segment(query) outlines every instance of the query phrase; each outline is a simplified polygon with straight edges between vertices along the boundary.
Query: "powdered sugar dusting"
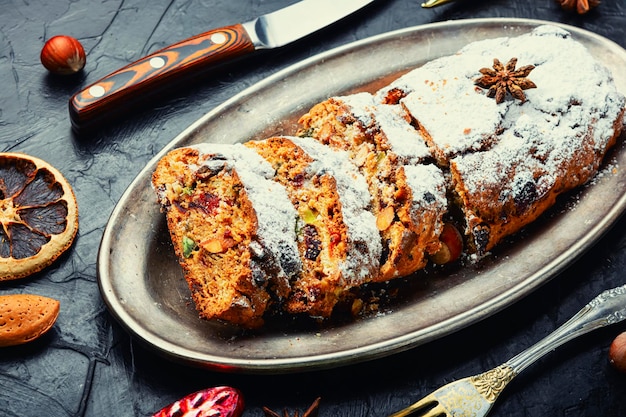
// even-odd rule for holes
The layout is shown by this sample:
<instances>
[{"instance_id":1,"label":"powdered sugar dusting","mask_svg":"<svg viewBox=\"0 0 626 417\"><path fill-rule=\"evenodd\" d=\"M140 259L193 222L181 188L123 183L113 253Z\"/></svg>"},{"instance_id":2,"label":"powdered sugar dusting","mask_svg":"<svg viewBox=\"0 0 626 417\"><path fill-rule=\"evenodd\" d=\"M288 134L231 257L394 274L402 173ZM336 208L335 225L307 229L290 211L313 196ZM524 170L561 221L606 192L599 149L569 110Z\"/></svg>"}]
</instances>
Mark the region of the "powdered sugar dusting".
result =
<instances>
[{"instance_id":1,"label":"powdered sugar dusting","mask_svg":"<svg viewBox=\"0 0 626 417\"><path fill-rule=\"evenodd\" d=\"M334 150L310 138L289 137L295 144L301 148L314 160L308 168L313 172L330 172L336 180L344 220L348 229L349 247L345 264L341 266L345 276L354 286L371 279L377 274L382 248L375 218L370 209L370 196L365 178L358 172L355 166L351 163L347 152Z\"/></svg>"},{"instance_id":2,"label":"powdered sugar dusting","mask_svg":"<svg viewBox=\"0 0 626 417\"><path fill-rule=\"evenodd\" d=\"M567 32L559 28L542 26L531 33L517 38L494 40L489 40L490 54L507 58L518 56L518 65L534 64L535 68L529 76L539 88L524 91L528 100L524 103L511 101L499 124L504 130L490 151L460 156L453 161L462 176L466 189L471 193L477 193L486 186L497 184L508 184L502 192L501 200L511 198L524 192L530 184L534 185L538 197L548 192L560 177L574 175L568 169L576 156L587 144L593 147L588 151L604 154L608 145L608 140L615 135L613 124L625 104L624 96L617 92L607 69L599 65L582 45L572 40ZM472 56L486 55L484 42L478 42L463 49L462 54L468 53ZM584 181L591 177L597 167L587 166L576 174Z\"/></svg>"},{"instance_id":3,"label":"powdered sugar dusting","mask_svg":"<svg viewBox=\"0 0 626 417\"><path fill-rule=\"evenodd\" d=\"M425 211L431 211L434 213L443 213L447 210L446 181L443 172L436 166L431 164L425 165L410 165L404 166L405 174L410 187L413 193L412 212L412 216L422 216ZM436 228L440 229L441 225Z\"/></svg>"},{"instance_id":4,"label":"powdered sugar dusting","mask_svg":"<svg viewBox=\"0 0 626 417\"><path fill-rule=\"evenodd\" d=\"M474 42L461 49L457 54L432 61L402 77L377 93L379 99L392 88L399 88L410 94L401 101L425 130L429 132L435 146L447 157L488 149L500 139L496 135L497 130L514 128L515 120L523 114L532 114L533 120L580 126L584 130L591 120L597 120L595 131L599 149L603 148L603 141L612 136L612 123L623 104L623 97L615 91L607 69L599 65L582 45L572 40L568 32L557 27L545 25L537 28L528 34L512 38L500 38ZM525 90L527 101L523 104L510 98L500 104L485 96L485 91L475 86L473 81L480 76L478 69L491 66L495 57L503 63L514 57L519 58L517 67L534 64L535 68L528 76L539 88Z\"/></svg>"},{"instance_id":5,"label":"powdered sugar dusting","mask_svg":"<svg viewBox=\"0 0 626 417\"><path fill-rule=\"evenodd\" d=\"M447 157L464 152L484 149L489 145L509 104L497 105L494 100L476 92L473 83L474 73L459 71L459 64L451 61L444 66L434 68L430 65L420 68L422 82L401 102L418 121L420 126L429 133L435 146ZM476 70L491 62L474 56L463 62Z\"/></svg>"},{"instance_id":6,"label":"powdered sugar dusting","mask_svg":"<svg viewBox=\"0 0 626 417\"><path fill-rule=\"evenodd\" d=\"M419 163L431 156L429 150L423 137L409 122L410 117L401 105L389 105L379 104L371 93L363 92L350 95L336 97L332 99L348 106L351 113L365 129L379 129L384 135L390 150L399 157L402 164L414 164Z\"/></svg>"},{"instance_id":7,"label":"powdered sugar dusting","mask_svg":"<svg viewBox=\"0 0 626 417\"><path fill-rule=\"evenodd\" d=\"M406 114L404 108L399 105L389 105L381 104L374 107L377 121L382 131L385 135L392 151L400 158L400 162L405 165L414 164L418 164L431 157L431 154L421 133L417 130L404 118Z\"/></svg>"},{"instance_id":8,"label":"powdered sugar dusting","mask_svg":"<svg viewBox=\"0 0 626 417\"><path fill-rule=\"evenodd\" d=\"M275 259L279 261L283 274L292 279L302 270L295 231L295 223L298 216L296 210L290 200L284 187L273 180L274 171L270 164L259 156L255 151L240 144L205 144L192 145L204 155L220 155L227 158L226 162L235 168L240 179L255 210L258 224L258 235L264 248L271 252ZM207 164L212 160L208 159Z\"/></svg>"},{"instance_id":9,"label":"powdered sugar dusting","mask_svg":"<svg viewBox=\"0 0 626 417\"><path fill-rule=\"evenodd\" d=\"M345 96L335 97L333 99L343 103L349 107L352 114L359 122L363 127L367 128L371 126L375 123L374 116L372 113L372 107L374 104L374 98L370 93L364 92L357 93Z\"/></svg>"}]
</instances>

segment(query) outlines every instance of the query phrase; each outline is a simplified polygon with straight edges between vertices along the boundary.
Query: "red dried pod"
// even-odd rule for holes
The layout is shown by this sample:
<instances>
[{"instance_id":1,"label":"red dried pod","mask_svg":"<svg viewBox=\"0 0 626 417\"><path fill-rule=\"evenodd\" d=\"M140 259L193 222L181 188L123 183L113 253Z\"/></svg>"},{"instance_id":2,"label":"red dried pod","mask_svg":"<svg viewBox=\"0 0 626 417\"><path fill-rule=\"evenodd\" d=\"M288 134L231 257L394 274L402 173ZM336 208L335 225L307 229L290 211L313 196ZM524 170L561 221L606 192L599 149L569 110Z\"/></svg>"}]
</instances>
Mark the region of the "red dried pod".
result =
<instances>
[{"instance_id":1,"label":"red dried pod","mask_svg":"<svg viewBox=\"0 0 626 417\"><path fill-rule=\"evenodd\" d=\"M224 386L208 388L188 395L156 412L153 417L239 417L243 414L244 404L243 397L240 391L235 388Z\"/></svg>"}]
</instances>

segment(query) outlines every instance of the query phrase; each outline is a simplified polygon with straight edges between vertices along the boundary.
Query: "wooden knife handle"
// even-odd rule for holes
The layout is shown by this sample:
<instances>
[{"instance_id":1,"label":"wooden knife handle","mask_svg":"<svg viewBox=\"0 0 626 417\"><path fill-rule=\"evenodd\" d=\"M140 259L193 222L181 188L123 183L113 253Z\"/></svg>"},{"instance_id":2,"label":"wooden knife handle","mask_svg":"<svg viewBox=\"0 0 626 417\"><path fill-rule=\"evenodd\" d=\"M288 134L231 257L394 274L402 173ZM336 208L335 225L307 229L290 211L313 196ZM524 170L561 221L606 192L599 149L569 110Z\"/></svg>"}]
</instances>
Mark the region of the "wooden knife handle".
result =
<instances>
[{"instance_id":1,"label":"wooden knife handle","mask_svg":"<svg viewBox=\"0 0 626 417\"><path fill-rule=\"evenodd\" d=\"M169 84L173 81L180 80L192 73L216 63L252 52L255 48L243 25L238 24L208 31L157 51L110 74L80 91L71 98L69 104L70 118L73 126L79 129L110 113L118 113L127 106Z\"/></svg>"}]
</instances>

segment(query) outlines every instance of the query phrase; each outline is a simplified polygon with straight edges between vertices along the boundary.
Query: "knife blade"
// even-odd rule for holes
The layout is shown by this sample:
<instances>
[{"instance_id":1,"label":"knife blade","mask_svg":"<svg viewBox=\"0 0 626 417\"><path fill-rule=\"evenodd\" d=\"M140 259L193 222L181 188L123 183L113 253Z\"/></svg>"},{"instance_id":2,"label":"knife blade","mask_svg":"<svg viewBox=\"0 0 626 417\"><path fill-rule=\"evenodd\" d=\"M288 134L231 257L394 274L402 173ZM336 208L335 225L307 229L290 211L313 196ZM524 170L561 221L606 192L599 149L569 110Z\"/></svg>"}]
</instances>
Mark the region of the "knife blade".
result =
<instances>
[{"instance_id":1,"label":"knife blade","mask_svg":"<svg viewBox=\"0 0 626 417\"><path fill-rule=\"evenodd\" d=\"M161 49L121 68L82 89L71 97L69 103L70 120L74 129L78 131L110 114L116 114L138 100L192 74L226 61L246 55L259 50L278 48L302 38L331 24L366 6L375 0L303 0L284 8L258 17L249 21L213 29Z\"/></svg>"}]
</instances>

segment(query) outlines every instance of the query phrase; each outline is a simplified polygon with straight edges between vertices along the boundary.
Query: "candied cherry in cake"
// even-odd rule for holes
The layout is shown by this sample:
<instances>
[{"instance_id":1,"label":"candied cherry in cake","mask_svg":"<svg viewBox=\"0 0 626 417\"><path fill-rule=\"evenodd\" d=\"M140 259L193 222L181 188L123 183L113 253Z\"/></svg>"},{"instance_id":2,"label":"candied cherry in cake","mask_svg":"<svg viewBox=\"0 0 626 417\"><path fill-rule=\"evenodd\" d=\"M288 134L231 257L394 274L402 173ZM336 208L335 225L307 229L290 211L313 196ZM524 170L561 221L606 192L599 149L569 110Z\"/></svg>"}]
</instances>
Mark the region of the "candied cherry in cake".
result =
<instances>
[{"instance_id":1,"label":"candied cherry in cake","mask_svg":"<svg viewBox=\"0 0 626 417\"><path fill-rule=\"evenodd\" d=\"M452 223L445 223L441 234L439 238L442 245L440 250L430 257L435 264L446 264L457 260L460 256L463 250L463 239L457 228Z\"/></svg>"},{"instance_id":2,"label":"candied cherry in cake","mask_svg":"<svg viewBox=\"0 0 626 417\"><path fill-rule=\"evenodd\" d=\"M209 215L215 215L219 207L220 202L220 198L214 194L204 192L206 193L199 193L196 197L195 195L191 205L200 208L204 212Z\"/></svg>"}]
</instances>

